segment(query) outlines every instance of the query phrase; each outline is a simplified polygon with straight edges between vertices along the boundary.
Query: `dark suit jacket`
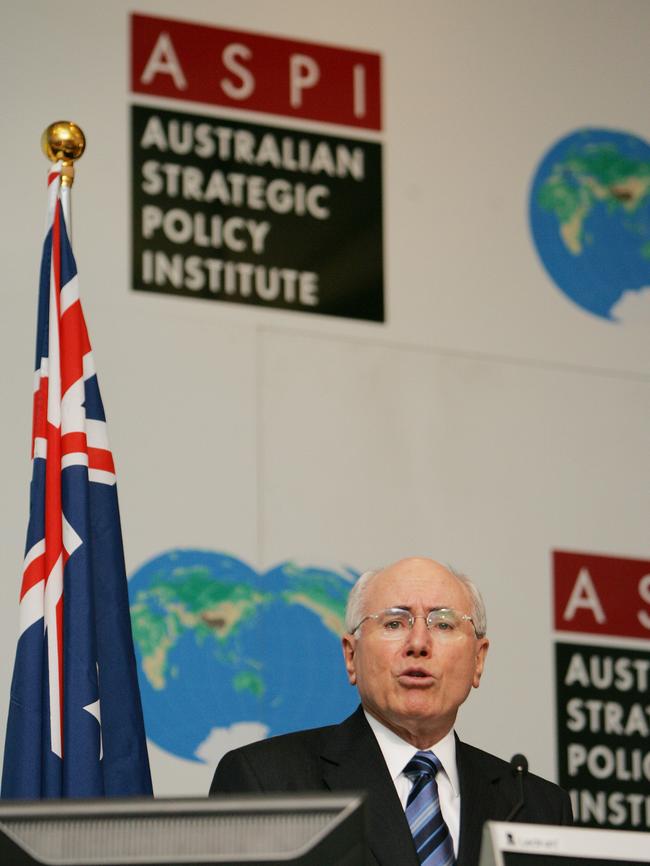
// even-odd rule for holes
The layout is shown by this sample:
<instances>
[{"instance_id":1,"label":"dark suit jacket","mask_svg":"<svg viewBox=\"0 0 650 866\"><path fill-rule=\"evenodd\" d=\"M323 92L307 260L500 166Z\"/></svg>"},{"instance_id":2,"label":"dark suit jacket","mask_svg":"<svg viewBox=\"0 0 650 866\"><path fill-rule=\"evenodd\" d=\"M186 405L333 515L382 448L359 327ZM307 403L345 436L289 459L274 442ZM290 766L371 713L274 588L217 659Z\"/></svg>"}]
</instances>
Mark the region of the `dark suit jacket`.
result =
<instances>
[{"instance_id":1,"label":"dark suit jacket","mask_svg":"<svg viewBox=\"0 0 650 866\"><path fill-rule=\"evenodd\" d=\"M254 743L226 754L216 770L209 794L253 792L343 791L367 791L369 847L378 866L420 866L404 811L375 737L360 706L355 713L339 725L303 731ZM508 763L457 740L456 751L460 784L461 806L460 834L457 866L478 866L483 821L504 820L519 800L518 786ZM573 823L569 796L555 785L529 773L524 780L525 806L517 813L516 820L533 823L560 824Z\"/></svg>"}]
</instances>

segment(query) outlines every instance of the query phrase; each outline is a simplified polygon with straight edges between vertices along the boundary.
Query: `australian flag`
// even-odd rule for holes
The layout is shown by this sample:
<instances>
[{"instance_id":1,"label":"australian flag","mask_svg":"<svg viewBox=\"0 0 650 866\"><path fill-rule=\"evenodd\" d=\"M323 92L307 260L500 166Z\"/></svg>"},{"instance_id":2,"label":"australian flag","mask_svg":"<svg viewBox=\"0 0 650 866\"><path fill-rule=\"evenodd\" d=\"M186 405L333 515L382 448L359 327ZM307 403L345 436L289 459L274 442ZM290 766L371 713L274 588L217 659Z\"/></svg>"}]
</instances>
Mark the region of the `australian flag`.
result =
<instances>
[{"instance_id":1,"label":"australian flag","mask_svg":"<svg viewBox=\"0 0 650 866\"><path fill-rule=\"evenodd\" d=\"M88 797L149 795L152 789L130 623L128 593L118 507L115 470L106 432L106 422L79 296L76 266L66 228L64 203L70 191L62 182L62 164L57 162L50 171L48 229L44 245L40 279L34 390L30 511L19 610L19 635L12 683L2 778L2 798Z\"/></svg>"}]
</instances>

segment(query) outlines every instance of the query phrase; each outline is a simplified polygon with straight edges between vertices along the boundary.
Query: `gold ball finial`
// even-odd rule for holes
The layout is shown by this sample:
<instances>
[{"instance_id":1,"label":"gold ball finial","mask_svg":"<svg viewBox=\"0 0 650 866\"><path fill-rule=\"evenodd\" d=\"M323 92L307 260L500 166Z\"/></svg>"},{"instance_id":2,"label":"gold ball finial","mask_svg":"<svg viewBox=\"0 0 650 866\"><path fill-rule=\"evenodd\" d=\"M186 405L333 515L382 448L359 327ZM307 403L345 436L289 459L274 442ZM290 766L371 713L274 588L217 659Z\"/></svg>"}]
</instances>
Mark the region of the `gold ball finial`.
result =
<instances>
[{"instance_id":1,"label":"gold ball finial","mask_svg":"<svg viewBox=\"0 0 650 866\"><path fill-rule=\"evenodd\" d=\"M41 138L41 145L44 153L50 161L55 162L61 159L63 163L61 183L65 186L71 186L74 179L74 161L82 157L85 147L85 137L81 128L71 121L56 121L48 126Z\"/></svg>"},{"instance_id":2,"label":"gold ball finial","mask_svg":"<svg viewBox=\"0 0 650 866\"><path fill-rule=\"evenodd\" d=\"M83 132L75 123L68 121L58 121L49 125L42 135L41 143L43 151L50 161L54 162L60 159L66 163L70 163L80 158L85 150L85 137Z\"/></svg>"}]
</instances>

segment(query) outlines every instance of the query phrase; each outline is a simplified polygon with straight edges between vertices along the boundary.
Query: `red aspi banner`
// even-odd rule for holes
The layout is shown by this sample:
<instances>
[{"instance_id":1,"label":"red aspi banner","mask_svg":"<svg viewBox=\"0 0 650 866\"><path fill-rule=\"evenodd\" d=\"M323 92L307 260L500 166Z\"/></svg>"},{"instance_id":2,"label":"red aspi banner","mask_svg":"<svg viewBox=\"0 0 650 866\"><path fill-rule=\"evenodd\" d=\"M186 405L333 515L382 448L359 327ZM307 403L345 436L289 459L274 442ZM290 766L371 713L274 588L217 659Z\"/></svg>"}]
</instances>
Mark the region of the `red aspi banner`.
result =
<instances>
[{"instance_id":1,"label":"red aspi banner","mask_svg":"<svg viewBox=\"0 0 650 866\"><path fill-rule=\"evenodd\" d=\"M131 19L131 87L134 92L332 123L377 130L381 129L380 54L370 53L163 18L132 14Z\"/></svg>"},{"instance_id":2,"label":"red aspi banner","mask_svg":"<svg viewBox=\"0 0 650 866\"><path fill-rule=\"evenodd\" d=\"M582 632L650 639L650 561L571 552L554 551L553 556L555 629L561 631Z\"/></svg>"}]
</instances>

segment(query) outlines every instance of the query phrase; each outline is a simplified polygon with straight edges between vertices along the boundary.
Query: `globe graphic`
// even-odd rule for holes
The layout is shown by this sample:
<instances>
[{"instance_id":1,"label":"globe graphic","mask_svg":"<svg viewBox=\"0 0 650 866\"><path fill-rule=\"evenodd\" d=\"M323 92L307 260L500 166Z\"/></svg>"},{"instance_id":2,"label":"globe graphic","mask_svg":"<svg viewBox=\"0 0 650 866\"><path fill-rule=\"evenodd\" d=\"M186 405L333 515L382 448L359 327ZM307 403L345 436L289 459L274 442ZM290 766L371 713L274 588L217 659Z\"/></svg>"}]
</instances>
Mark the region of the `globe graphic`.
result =
<instances>
[{"instance_id":1,"label":"globe graphic","mask_svg":"<svg viewBox=\"0 0 650 866\"><path fill-rule=\"evenodd\" d=\"M216 551L173 550L153 558L134 573L129 582L132 625L147 737L155 744L181 758L213 764L230 748L272 735L340 721L357 706L356 692L347 682L340 643L348 592L358 573L348 570L335 571L285 562L262 575L237 558Z\"/></svg>"},{"instance_id":2,"label":"globe graphic","mask_svg":"<svg viewBox=\"0 0 650 866\"><path fill-rule=\"evenodd\" d=\"M570 300L589 313L611 321L622 321L641 317L648 322L650 307L650 146L644 140L628 133L602 129L582 129L561 139L544 156L535 174L530 194L530 222L533 239L544 267L554 282Z\"/></svg>"}]
</instances>

